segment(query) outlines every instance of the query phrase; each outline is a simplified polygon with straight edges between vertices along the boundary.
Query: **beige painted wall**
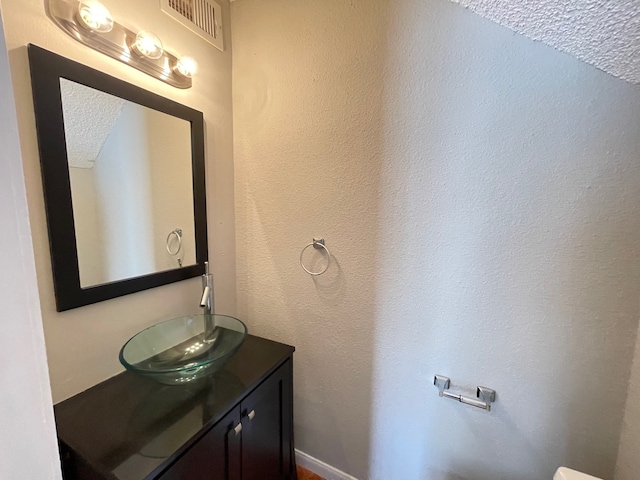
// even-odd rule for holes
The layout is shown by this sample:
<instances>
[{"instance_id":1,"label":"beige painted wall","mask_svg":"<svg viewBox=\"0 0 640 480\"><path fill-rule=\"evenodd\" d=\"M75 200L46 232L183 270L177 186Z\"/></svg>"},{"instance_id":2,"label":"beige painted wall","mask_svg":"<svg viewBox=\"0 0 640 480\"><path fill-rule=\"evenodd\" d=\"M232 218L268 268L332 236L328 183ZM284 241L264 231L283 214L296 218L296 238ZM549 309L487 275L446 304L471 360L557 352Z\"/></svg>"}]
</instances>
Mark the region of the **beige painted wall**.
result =
<instances>
[{"instance_id":1,"label":"beige painted wall","mask_svg":"<svg viewBox=\"0 0 640 480\"><path fill-rule=\"evenodd\" d=\"M188 221L193 215L192 177L190 123L172 118L165 115L152 114L147 116L151 131L171 132L168 141L153 137L149 139L149 149L153 160L152 177L152 194L154 249L155 265L158 270L167 270L178 267L177 258L182 258L184 266L196 264L195 247L195 231L193 222ZM176 228L182 229L182 247L178 256L173 256L168 253L166 246L167 235ZM177 244L171 243L171 248L176 250Z\"/></svg>"},{"instance_id":2,"label":"beige painted wall","mask_svg":"<svg viewBox=\"0 0 640 480\"><path fill-rule=\"evenodd\" d=\"M627 398L619 451L616 468L615 477L616 480L622 480L633 479L637 477L640 470L640 459L638 453L640 450L640 330L636 341L635 354Z\"/></svg>"},{"instance_id":3,"label":"beige painted wall","mask_svg":"<svg viewBox=\"0 0 640 480\"><path fill-rule=\"evenodd\" d=\"M100 230L99 213L97 207L96 184L94 176L94 169L70 167L69 172L71 186L74 220L76 235L76 245L78 249L80 281L82 286L98 285L105 282L103 239Z\"/></svg>"},{"instance_id":4,"label":"beige painted wall","mask_svg":"<svg viewBox=\"0 0 640 480\"><path fill-rule=\"evenodd\" d=\"M122 370L117 358L119 348L131 336L144 327L162 320L199 311L200 279L189 280L58 314L55 309L44 208L26 49L27 43L32 43L204 112L206 128L207 178L210 258L216 279L216 297L218 312L235 314L235 257L233 177L231 99L231 51L228 39L226 52L220 52L161 12L155 0L136 1L110 0L104 2L117 20L132 29L148 29L160 35L167 49L179 53L190 53L200 62L200 71L191 90L178 90L81 45L56 27L45 15L44 2L40 0L1 0L16 101L37 273L53 396L56 403ZM224 17L229 19L228 2L221 0Z\"/></svg>"},{"instance_id":5,"label":"beige painted wall","mask_svg":"<svg viewBox=\"0 0 640 480\"><path fill-rule=\"evenodd\" d=\"M296 345L295 398L297 448L361 479L489 480L548 480L561 464L607 479L613 476L639 315L640 269L640 90L542 44L529 40L444 0L367 1L241 0L232 4L238 299L238 310L252 332ZM499 397L491 414L439 398L431 380L435 372L452 377L454 391L473 395L478 384L496 388ZM313 279L298 266L299 251L315 236L324 236L333 255L329 272Z\"/></svg>"},{"instance_id":6,"label":"beige painted wall","mask_svg":"<svg viewBox=\"0 0 640 480\"><path fill-rule=\"evenodd\" d=\"M0 163L2 170L0 177L0 250L5 253L0 271L0 294L2 335L0 335L0 383L2 390L0 397L1 416L0 421L0 479L7 480L38 479L47 480L59 480L61 476L44 342L44 337L36 287L36 274L26 197L15 107L2 19L0 14L0 135Z\"/></svg>"},{"instance_id":7,"label":"beige painted wall","mask_svg":"<svg viewBox=\"0 0 640 480\"><path fill-rule=\"evenodd\" d=\"M147 274L155 271L153 235L153 204L150 169L151 159L147 139L147 108L129 102L125 102L95 161L92 171L95 179L97 199L97 210L100 227L100 234L103 245L105 282ZM84 285L82 277L80 285Z\"/></svg>"}]
</instances>

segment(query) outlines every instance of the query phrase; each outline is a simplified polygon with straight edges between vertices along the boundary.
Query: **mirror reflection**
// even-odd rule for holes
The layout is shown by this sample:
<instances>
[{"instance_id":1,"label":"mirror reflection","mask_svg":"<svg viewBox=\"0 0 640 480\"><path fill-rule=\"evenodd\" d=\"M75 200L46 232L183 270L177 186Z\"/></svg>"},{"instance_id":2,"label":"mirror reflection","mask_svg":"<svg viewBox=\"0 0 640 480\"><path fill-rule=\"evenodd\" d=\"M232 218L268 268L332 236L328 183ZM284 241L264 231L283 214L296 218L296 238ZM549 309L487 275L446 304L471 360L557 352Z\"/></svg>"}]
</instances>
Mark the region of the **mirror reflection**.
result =
<instances>
[{"instance_id":1,"label":"mirror reflection","mask_svg":"<svg viewBox=\"0 0 640 480\"><path fill-rule=\"evenodd\" d=\"M61 77L60 82L68 162L81 287L83 288L196 264L191 134L190 122L114 96Z\"/></svg>"}]
</instances>

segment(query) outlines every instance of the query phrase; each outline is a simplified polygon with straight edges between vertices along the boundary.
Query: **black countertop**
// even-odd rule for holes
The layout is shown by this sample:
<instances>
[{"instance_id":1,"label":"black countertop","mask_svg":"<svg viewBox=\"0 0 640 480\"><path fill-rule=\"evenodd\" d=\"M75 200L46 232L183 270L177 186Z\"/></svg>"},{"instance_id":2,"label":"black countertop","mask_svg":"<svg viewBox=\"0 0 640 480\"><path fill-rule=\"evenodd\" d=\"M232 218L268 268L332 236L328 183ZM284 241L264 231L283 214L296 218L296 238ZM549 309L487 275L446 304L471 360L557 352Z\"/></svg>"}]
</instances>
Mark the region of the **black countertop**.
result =
<instances>
[{"instance_id":1,"label":"black countertop","mask_svg":"<svg viewBox=\"0 0 640 480\"><path fill-rule=\"evenodd\" d=\"M168 386L126 371L54 406L58 437L64 448L68 448L74 457L79 458L93 471L107 479L138 480L152 478L200 438L211 427L293 354L294 347L249 335L238 351L221 370L212 376L182 386Z\"/></svg>"}]
</instances>

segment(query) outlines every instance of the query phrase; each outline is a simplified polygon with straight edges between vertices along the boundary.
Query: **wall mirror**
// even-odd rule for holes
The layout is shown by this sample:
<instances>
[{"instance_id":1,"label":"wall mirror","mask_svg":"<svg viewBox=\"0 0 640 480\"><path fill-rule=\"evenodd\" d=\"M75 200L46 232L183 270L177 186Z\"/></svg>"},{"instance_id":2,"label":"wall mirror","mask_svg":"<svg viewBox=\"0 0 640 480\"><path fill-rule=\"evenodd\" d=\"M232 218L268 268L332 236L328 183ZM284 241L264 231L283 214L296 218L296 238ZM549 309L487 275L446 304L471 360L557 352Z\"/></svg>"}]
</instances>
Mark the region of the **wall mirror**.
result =
<instances>
[{"instance_id":1,"label":"wall mirror","mask_svg":"<svg viewBox=\"0 0 640 480\"><path fill-rule=\"evenodd\" d=\"M30 44L28 49L57 309L62 311L200 275L207 259L207 242L204 164L204 125L202 113Z\"/></svg>"}]
</instances>

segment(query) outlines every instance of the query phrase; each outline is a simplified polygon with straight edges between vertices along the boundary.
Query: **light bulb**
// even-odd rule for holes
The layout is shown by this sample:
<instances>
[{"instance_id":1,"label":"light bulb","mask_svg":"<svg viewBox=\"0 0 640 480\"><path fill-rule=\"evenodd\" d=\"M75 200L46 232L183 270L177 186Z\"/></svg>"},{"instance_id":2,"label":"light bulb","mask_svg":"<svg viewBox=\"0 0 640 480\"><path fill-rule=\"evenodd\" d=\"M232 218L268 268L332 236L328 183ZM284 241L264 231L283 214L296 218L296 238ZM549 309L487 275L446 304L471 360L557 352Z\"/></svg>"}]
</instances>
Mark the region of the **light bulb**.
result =
<instances>
[{"instance_id":1,"label":"light bulb","mask_svg":"<svg viewBox=\"0 0 640 480\"><path fill-rule=\"evenodd\" d=\"M91 31L101 33L105 33L109 32L113 29L114 21L108 9L98 1L90 0L79 4L78 12L78 16L86 28Z\"/></svg>"},{"instance_id":2,"label":"light bulb","mask_svg":"<svg viewBox=\"0 0 640 480\"><path fill-rule=\"evenodd\" d=\"M145 31L142 31L137 34L136 39L133 45L133 49L140 55L152 59L158 59L163 55L164 49L161 40L153 33Z\"/></svg>"},{"instance_id":3,"label":"light bulb","mask_svg":"<svg viewBox=\"0 0 640 480\"><path fill-rule=\"evenodd\" d=\"M175 71L184 76L190 78L197 74L198 70L198 65L195 59L192 57L186 55L180 57L177 62L175 66Z\"/></svg>"}]
</instances>

